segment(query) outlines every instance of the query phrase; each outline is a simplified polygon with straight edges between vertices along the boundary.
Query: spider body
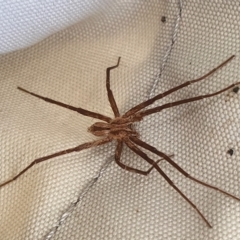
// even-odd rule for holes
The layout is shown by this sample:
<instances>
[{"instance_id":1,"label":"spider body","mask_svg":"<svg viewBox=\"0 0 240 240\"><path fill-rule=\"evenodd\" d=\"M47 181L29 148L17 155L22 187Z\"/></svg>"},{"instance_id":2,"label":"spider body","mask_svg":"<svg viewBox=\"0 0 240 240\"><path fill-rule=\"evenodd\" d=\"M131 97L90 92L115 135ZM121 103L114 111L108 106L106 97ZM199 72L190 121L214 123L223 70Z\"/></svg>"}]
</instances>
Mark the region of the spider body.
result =
<instances>
[{"instance_id":1,"label":"spider body","mask_svg":"<svg viewBox=\"0 0 240 240\"><path fill-rule=\"evenodd\" d=\"M132 125L131 123L123 123L122 125L121 121L124 120L121 118L117 118L119 119L114 119L113 120L114 123L108 123L98 122L94 123L91 127L88 128L88 131L94 135L100 137L106 137L112 140L123 140L124 138L133 137L137 137L139 136L137 132L133 130ZM118 122L117 120L118 120L120 121Z\"/></svg>"},{"instance_id":2,"label":"spider body","mask_svg":"<svg viewBox=\"0 0 240 240\"><path fill-rule=\"evenodd\" d=\"M139 134L133 129L133 123L141 121L146 116L160 112L165 109L171 108L180 105L212 97L221 93L240 84L240 82L233 84L217 92L172 102L167 103L163 105L145 110L144 109L152 104L156 101L180 89L202 80L209 76L229 62L235 56L232 56L215 68L203 76L194 80L188 81L141 103L131 109L122 115L120 114L111 89L110 88L110 71L119 66L120 56L117 65L110 67L106 69L106 86L108 99L114 114L114 119L107 116L81 108L74 107L50 98L44 97L19 87L17 88L26 93L43 100L49 103L54 104L92 118L98 119L98 121L89 127L88 131L92 134L100 138L94 141L81 144L75 147L64 150L42 157L36 159L29 164L26 168L9 180L1 184L0 183L0 188L19 178L23 174L32 167L41 162L66 154L73 152L78 152L93 147L105 144L112 141L116 141L115 160L119 167L125 170L147 176L153 169L157 170L164 180L176 191L180 194L183 199L189 203L207 225L208 227L212 227L208 221L196 206L191 201L172 181L164 172L158 164L159 160L164 160L168 163L184 176L197 183L226 195L236 200L240 201L240 198L218 188L193 177L172 160L171 156L169 156L143 141L139 139ZM121 162L121 154L123 147L124 144L141 158L148 162L151 167L148 170L144 171L130 167ZM150 158L142 149L145 149L155 154L160 159L156 161Z\"/></svg>"}]
</instances>

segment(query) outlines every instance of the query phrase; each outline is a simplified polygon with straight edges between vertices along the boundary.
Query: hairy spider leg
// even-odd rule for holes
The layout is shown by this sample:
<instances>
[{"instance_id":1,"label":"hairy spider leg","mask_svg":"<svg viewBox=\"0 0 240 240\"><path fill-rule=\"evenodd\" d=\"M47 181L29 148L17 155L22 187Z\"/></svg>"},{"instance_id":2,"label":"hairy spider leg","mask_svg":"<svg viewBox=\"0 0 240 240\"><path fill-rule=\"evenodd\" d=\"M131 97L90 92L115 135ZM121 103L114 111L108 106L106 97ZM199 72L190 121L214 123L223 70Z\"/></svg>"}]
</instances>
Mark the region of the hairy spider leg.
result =
<instances>
[{"instance_id":1,"label":"hairy spider leg","mask_svg":"<svg viewBox=\"0 0 240 240\"><path fill-rule=\"evenodd\" d=\"M115 153L115 161L119 166L125 170L136 173L147 176L153 169L155 167L153 166L146 171L144 171L134 168L128 166L124 164L120 161L122 149L123 147L123 141L118 140L117 143L117 145ZM155 162L157 164L161 161L165 159L162 158Z\"/></svg>"},{"instance_id":2,"label":"hairy spider leg","mask_svg":"<svg viewBox=\"0 0 240 240\"><path fill-rule=\"evenodd\" d=\"M110 88L110 71L113 69L117 68L119 65L121 57L119 57L118 60L117 65L110 67L109 66L106 70L106 86L108 97L108 99L110 103L112 109L115 116L115 117L119 117L120 115L115 99L111 89Z\"/></svg>"},{"instance_id":3,"label":"hairy spider leg","mask_svg":"<svg viewBox=\"0 0 240 240\"><path fill-rule=\"evenodd\" d=\"M154 166L153 166L146 171L144 171L130 167L124 164L120 161L122 149L123 147L123 141L118 140L117 143L117 145L115 153L115 161L119 166L125 170L135 173L142 174L140 175L145 175L145 176L149 174L154 168ZM158 164L161 161L166 159L162 158L158 160L154 163ZM168 157L172 157L175 155L171 155Z\"/></svg>"},{"instance_id":4,"label":"hairy spider leg","mask_svg":"<svg viewBox=\"0 0 240 240\"><path fill-rule=\"evenodd\" d=\"M164 159L185 176L198 183L227 195L235 199L240 201L240 199L213 186L207 184L191 176L179 166L168 156L146 143L135 137L131 137L122 140L118 140L115 155L115 160L118 165L125 170L145 175L149 174L154 167L172 187L195 209L199 215L210 228L211 226L204 216L198 209L176 186L157 164L160 161ZM182 100L162 105L162 106L142 111L138 113L137 112L161 98L180 89L205 78L210 75L223 66L235 56L233 55L220 65L203 76L197 79L186 82L159 95L134 107L122 116L126 118L130 116L135 117L137 122L143 117L160 111L164 109L194 101L195 101L214 96L223 92L231 88L240 83L240 82L233 84L226 88L215 93ZM34 165L49 159L75 151L79 151L106 143L113 140L110 138L107 138L82 144L76 147L68 149L43 157L36 159L16 176L10 180L0 185L1 187L15 180ZM120 160L123 144L123 142L133 151L148 162L152 167L147 171L143 171L124 165ZM28 91L18 86L18 89L46 101L66 108L77 112L83 115L99 119L111 123L112 119L103 115L80 108L76 108L71 106L36 94ZM106 86L108 95L108 99L115 116L116 117L120 117L119 111L112 92L110 88L110 71L113 69L118 67L120 62L120 58L119 56L117 65L107 68L106 73ZM136 144L164 158L155 162L136 146Z\"/></svg>"},{"instance_id":5,"label":"hairy spider leg","mask_svg":"<svg viewBox=\"0 0 240 240\"><path fill-rule=\"evenodd\" d=\"M128 139L124 141L128 147L138 155L153 165L153 166L176 191L196 210L199 215L209 227L212 227L208 221L193 203L181 192L167 176L160 168L159 166L155 164L153 160L148 157L147 155L134 145L133 142L144 148L162 157L175 168L186 177L200 184L213 189L222 193L236 200L240 201L240 199L231 194L228 193L216 187L203 182L191 176L167 156L153 147L142 141L136 137L130 137L132 142ZM231 85L217 92L211 94L203 95L191 98L169 103L165 104L161 106L146 110L144 110L138 113L137 112L159 99L193 83L202 80L213 73L217 70L222 67L235 56L232 56L220 65L202 77L195 80L189 81L182 84L163 93L158 95L153 98L146 101L134 107L122 116L124 117L135 116L139 119L148 115L159 112L164 109L199 100L217 95L239 84L240 82Z\"/></svg>"},{"instance_id":6,"label":"hairy spider leg","mask_svg":"<svg viewBox=\"0 0 240 240\"><path fill-rule=\"evenodd\" d=\"M127 138L123 140L124 141L128 147L138 155L145 160L155 168L160 174L168 183L168 184L176 190L191 206L199 215L207 225L208 227L213 228L204 216L196 206L196 205L193 204L190 199L187 198L182 192L172 181L164 172L155 162L155 161L148 157L149 156L142 151L136 146Z\"/></svg>"},{"instance_id":7,"label":"hairy spider leg","mask_svg":"<svg viewBox=\"0 0 240 240\"><path fill-rule=\"evenodd\" d=\"M49 98L45 97L42 96L29 91L20 87L18 87L16 88L22 91L38 98L50 103L55 104L62 107L75 111L81 114L82 115L98 119L102 120L106 122L110 123L112 119L108 117L101 114L97 113L81 108L74 107Z\"/></svg>"},{"instance_id":8,"label":"hairy spider leg","mask_svg":"<svg viewBox=\"0 0 240 240\"><path fill-rule=\"evenodd\" d=\"M201 100L203 99L212 97L228 90L229 89L234 87L235 86L240 84L240 82L237 82L217 92L211 94L203 95L191 98L185 99L178 101L168 103L157 107L141 111L141 112L135 114L138 118L140 117L144 117L149 115L155 113L162 111L164 109L169 108L183 104L195 101Z\"/></svg>"},{"instance_id":9,"label":"hairy spider leg","mask_svg":"<svg viewBox=\"0 0 240 240\"><path fill-rule=\"evenodd\" d=\"M204 79L215 72L219 69L223 67L225 65L235 57L235 55L232 55L231 57L226 60L218 66L210 71L208 73L201 77L194 80L188 81L173 88L163 93L161 93L150 99L141 103L127 111L123 116L125 118L130 116L144 108L154 103L155 101L160 99L172 93L190 85L191 84L195 83Z\"/></svg>"},{"instance_id":10,"label":"hairy spider leg","mask_svg":"<svg viewBox=\"0 0 240 240\"><path fill-rule=\"evenodd\" d=\"M136 144L146 149L159 156L163 158L170 164L175 168L182 174L187 178L191 179L193 181L197 182L197 183L209 188L213 189L234 199L238 201L240 201L240 198L238 198L231 194L220 189L216 187L199 180L193 177L185 171L168 156L162 152L161 152L152 146L143 141L136 137L130 137L130 140Z\"/></svg>"},{"instance_id":11,"label":"hairy spider leg","mask_svg":"<svg viewBox=\"0 0 240 240\"><path fill-rule=\"evenodd\" d=\"M25 168L18 174L16 176L9 180L1 184L0 183L0 188L5 185L15 180L36 164L50 159L59 156L70 153L75 151L79 151L96 146L104 144L108 142L112 141L112 139L104 138L106 139L102 139L91 142L85 143L73 148L68 149L43 157L36 159ZM112 119L108 117L101 114L89 111L82 108L77 108L63 103L34 93L20 87L16 88L26 93L41 99L45 101L77 112L83 115L99 119L108 122L112 121L110 120ZM115 116L119 116L119 112L112 92L110 88L110 70L115 68L119 66L120 58L119 56L117 65L107 68L106 73L106 86L108 94L108 98Z\"/></svg>"},{"instance_id":12,"label":"hairy spider leg","mask_svg":"<svg viewBox=\"0 0 240 240\"><path fill-rule=\"evenodd\" d=\"M120 115L115 99L112 91L110 87L110 71L113 69L118 67L120 62L121 57L119 57L118 60L117 64L114 66L107 68L106 73L106 86L108 95L108 99L110 103L112 109L114 113L115 117L119 117ZM138 174L147 175L152 171L154 167L153 166L146 171L144 171L130 167L124 164L120 161L122 149L123 147L123 143L121 140L117 140L117 145L115 153L115 161L119 166L125 170L138 173ZM164 159L160 159L155 163L159 163L159 162Z\"/></svg>"},{"instance_id":13,"label":"hairy spider leg","mask_svg":"<svg viewBox=\"0 0 240 240\"><path fill-rule=\"evenodd\" d=\"M18 178L28 170L36 164L37 164L50 159L73 152L78 152L89 148L98 146L109 142L112 141L110 138L106 138L98 140L97 140L90 142L84 143L76 147L63 150L50 155L49 155L36 159L32 162L18 174L16 176L9 180L1 184L0 183L0 188L9 183L10 183Z\"/></svg>"}]
</instances>

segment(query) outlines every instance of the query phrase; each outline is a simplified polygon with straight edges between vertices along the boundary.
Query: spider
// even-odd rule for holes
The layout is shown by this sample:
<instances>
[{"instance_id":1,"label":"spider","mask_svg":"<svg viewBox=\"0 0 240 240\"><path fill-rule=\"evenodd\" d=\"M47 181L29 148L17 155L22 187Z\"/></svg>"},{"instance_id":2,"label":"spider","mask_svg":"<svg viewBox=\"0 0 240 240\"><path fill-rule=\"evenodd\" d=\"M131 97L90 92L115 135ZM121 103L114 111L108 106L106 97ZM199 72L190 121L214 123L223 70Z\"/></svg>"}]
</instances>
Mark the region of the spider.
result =
<instances>
[{"instance_id":1,"label":"spider","mask_svg":"<svg viewBox=\"0 0 240 240\"><path fill-rule=\"evenodd\" d=\"M170 108L195 101L201 100L205 98L209 98L224 92L240 83L240 81L227 87L217 92L205 95L198 96L169 103L156 107L145 110L144 109L152 104L156 101L168 95L192 84L200 81L212 74L225 65L235 57L233 55L218 66L203 76L194 80L188 81L141 103L132 108L122 115L120 113L110 86L110 71L118 67L120 62L121 57L119 57L116 65L106 69L106 88L109 102L115 117L111 118L107 116L81 108L74 107L58 101L45 97L39 95L19 87L16 87L22 91L45 101L77 112L82 115L97 119L102 121L96 122L87 129L92 134L100 138L94 141L84 143L72 148L67 149L42 157L36 159L20 172L11 179L0 184L0 188L8 184L17 179L33 166L44 161L66 154L73 152L78 152L87 149L105 144L114 141L116 142L115 161L119 167L125 170L147 176L154 168L166 180L168 184L180 194L182 198L186 200L206 224L208 227L213 228L208 221L200 211L187 196L183 194L181 190L177 187L161 168L158 164L159 161L163 159L183 175L188 178L197 183L226 195L236 200L240 201L240 198L191 176L176 163L172 159L172 158L154 147L143 141L139 138L139 134L135 131L132 125L136 122L140 122L143 118L152 114L157 113L165 109ZM152 166L146 171L144 171L130 167L121 162L121 153L124 144L135 153L150 164ZM156 162L152 159L141 149L145 149L162 158Z\"/></svg>"}]
</instances>

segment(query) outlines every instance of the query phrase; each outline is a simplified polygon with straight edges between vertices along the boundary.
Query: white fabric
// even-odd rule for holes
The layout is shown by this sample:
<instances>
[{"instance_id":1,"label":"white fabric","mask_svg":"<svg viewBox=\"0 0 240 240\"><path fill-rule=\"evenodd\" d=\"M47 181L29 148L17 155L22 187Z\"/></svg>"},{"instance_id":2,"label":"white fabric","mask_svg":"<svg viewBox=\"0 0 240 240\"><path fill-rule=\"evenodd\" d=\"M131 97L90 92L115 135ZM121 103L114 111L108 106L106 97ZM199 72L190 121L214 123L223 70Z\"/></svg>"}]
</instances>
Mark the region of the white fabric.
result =
<instances>
[{"instance_id":1,"label":"white fabric","mask_svg":"<svg viewBox=\"0 0 240 240\"><path fill-rule=\"evenodd\" d=\"M11 33L18 29L17 44L2 45L1 52L7 52L30 45L48 36L45 40L25 49L2 55L0 59L1 78L0 99L0 129L1 135L0 162L0 183L13 177L36 158L78 145L96 138L88 133L87 129L95 120L45 102L17 90L16 86L20 86L36 93L77 107L81 107L113 117L107 98L105 83L106 68L115 65L121 55L120 67L111 72L111 86L121 113L149 97L151 93L157 94L189 80L203 75L235 53L236 57L219 71L203 81L192 85L177 92L154 104L156 106L171 101L214 92L240 80L239 57L240 42L238 36L240 19L237 2L183 1L181 21L176 25L179 14L179 1L105 1L91 6L102 6L77 15L74 7L61 13L61 19L72 19L58 25L53 32L47 28L29 37L21 34L24 28L29 27L28 23L15 26L9 25L7 32ZM100 147L62 156L34 166L17 180L0 189L0 239L18 240L35 239L81 239L178 239L203 240L208 239L219 240L240 239L240 203L217 192L196 184L185 178L169 165L162 161L160 165L181 190L195 203L212 225L214 229L209 229L197 214L165 180L155 171L146 177L122 170L113 162L108 165L94 184L88 187L104 166L114 156L115 144L111 143ZM193 176L209 183L240 197L240 120L240 93L235 93L230 90L213 98L172 108L148 117L135 126L143 140L168 154L174 154L173 160ZM124 163L142 169L148 169L149 165L124 147L122 158ZM80 9L86 5L87 1L68 1L77 3ZM79 20L75 24L50 36L54 32ZM20 8L27 8L26 2L18 1ZM49 13L50 22L59 22ZM171 51L168 51L173 39L176 39ZM231 157L227 152L231 148L235 151ZM51 8L46 4L45 12L50 12ZM72 205L77 200L78 204L69 211ZM10 3L6 1L5 8L10 7ZM167 22L160 21L164 15ZM165 63L164 71L160 71ZM53 235L48 234L54 229Z\"/></svg>"},{"instance_id":2,"label":"white fabric","mask_svg":"<svg viewBox=\"0 0 240 240\"><path fill-rule=\"evenodd\" d=\"M107 5L111 5L108 0L78 0L74 1L64 0L59 1L55 0L30 0L21 0L10 1L2 0L0 3L0 32L1 38L0 49L0 53L4 53L31 45L43 39L60 30L80 21L82 21L95 14L103 10Z\"/></svg>"}]
</instances>

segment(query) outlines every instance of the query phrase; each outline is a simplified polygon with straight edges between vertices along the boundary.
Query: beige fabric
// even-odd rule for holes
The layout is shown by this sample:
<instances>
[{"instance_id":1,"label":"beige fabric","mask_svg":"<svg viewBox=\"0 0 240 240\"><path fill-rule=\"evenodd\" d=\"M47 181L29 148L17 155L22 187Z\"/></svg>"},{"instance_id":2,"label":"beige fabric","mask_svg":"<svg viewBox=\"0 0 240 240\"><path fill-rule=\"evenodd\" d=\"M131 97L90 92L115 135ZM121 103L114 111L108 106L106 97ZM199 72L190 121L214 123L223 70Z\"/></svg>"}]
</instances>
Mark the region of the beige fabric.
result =
<instances>
[{"instance_id":1,"label":"beige fabric","mask_svg":"<svg viewBox=\"0 0 240 240\"><path fill-rule=\"evenodd\" d=\"M240 16L237 2L189 1L183 2L178 34L173 36L179 14L179 1L155 1L131 1L114 2L80 22L51 36L31 47L1 56L0 63L1 78L0 99L1 163L0 182L9 179L20 171L36 158L69 148L94 139L86 130L95 120L42 101L17 90L18 86L62 102L112 116L105 89L105 69L117 63L118 56L122 56L120 66L111 73L111 84L118 106L122 113L149 97L151 93L157 94L184 82L198 77L215 67L233 54L237 55L228 65L204 81L181 90L156 103L154 106L167 102L216 91L240 80L239 55L240 44L239 37L239 29ZM193 183L185 178L165 162L159 164L181 190L196 204L213 226L210 230L190 206L170 187L155 170L146 177L124 171L113 162L108 165L94 184L87 188L114 154L115 144L111 143L100 147L63 156L35 166L16 181L0 189L0 239L18 240L33 239L168 239L214 239L219 240L240 239L240 203L221 194ZM210 99L179 106L148 117L136 127L141 135L141 139L156 147L167 154L174 154L174 160L193 176L219 187L239 197L240 171L240 94L229 91ZM148 165L125 148L121 158L125 163L135 167L146 169ZM59 222L60 218L62 223L51 236L49 234ZM166 59L165 67L158 82L158 76ZM226 153L231 147L234 151L233 157ZM170 53L169 48L174 38L177 38ZM78 204L69 211L69 207L77 200ZM166 22L161 21L162 16L166 16Z\"/></svg>"}]
</instances>

